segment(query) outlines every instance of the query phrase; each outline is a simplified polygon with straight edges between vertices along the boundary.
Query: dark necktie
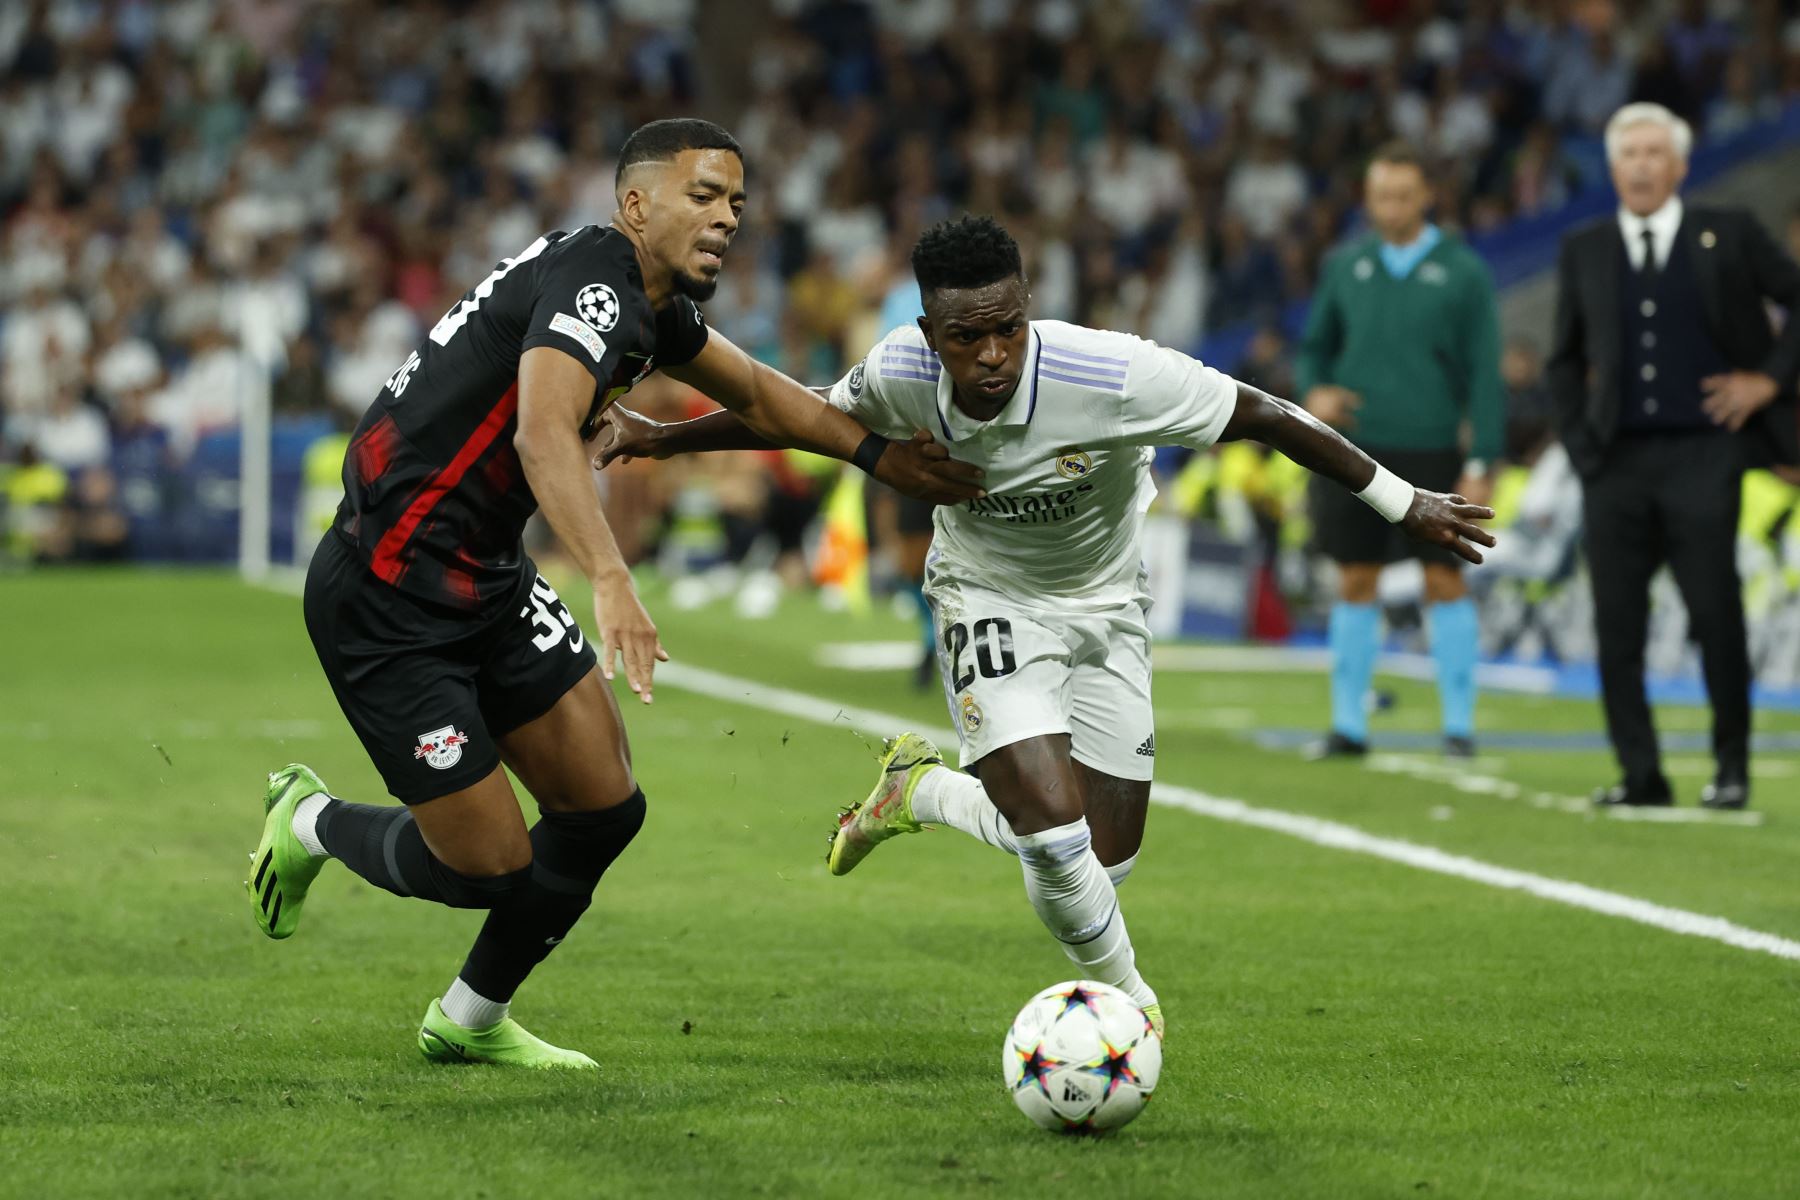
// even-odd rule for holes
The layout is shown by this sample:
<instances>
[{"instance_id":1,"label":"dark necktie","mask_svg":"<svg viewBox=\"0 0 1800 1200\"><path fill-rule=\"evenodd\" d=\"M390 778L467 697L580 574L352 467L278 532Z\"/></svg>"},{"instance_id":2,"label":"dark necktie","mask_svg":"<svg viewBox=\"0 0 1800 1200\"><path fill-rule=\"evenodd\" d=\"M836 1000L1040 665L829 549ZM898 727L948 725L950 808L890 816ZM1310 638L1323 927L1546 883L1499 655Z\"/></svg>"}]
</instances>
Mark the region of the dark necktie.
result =
<instances>
[{"instance_id":1,"label":"dark necktie","mask_svg":"<svg viewBox=\"0 0 1800 1200\"><path fill-rule=\"evenodd\" d=\"M1641 270L1646 283L1653 285L1658 275L1654 235L1647 225L1641 232L1644 254Z\"/></svg>"}]
</instances>

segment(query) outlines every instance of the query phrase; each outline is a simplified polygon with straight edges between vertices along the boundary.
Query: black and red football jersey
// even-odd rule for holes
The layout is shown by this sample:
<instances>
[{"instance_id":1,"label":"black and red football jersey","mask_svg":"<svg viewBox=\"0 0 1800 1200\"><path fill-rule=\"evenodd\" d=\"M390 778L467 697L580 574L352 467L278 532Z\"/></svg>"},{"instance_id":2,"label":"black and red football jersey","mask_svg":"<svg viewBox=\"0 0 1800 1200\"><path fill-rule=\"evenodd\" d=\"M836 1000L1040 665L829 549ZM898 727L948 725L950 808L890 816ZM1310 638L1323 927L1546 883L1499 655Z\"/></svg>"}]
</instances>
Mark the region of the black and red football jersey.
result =
<instances>
[{"instance_id":1,"label":"black and red football jersey","mask_svg":"<svg viewBox=\"0 0 1800 1200\"><path fill-rule=\"evenodd\" d=\"M550 232L498 267L439 320L416 351L392 374L354 432L343 470L345 493L334 526L384 581L429 600L469 609L511 593L523 561L522 531L537 505L512 444L517 425L517 368L525 349L552 345L583 362L595 378L595 393L580 433L591 437L606 406L658 367L688 362L705 346L708 331L692 299L678 295L658 313L647 302L634 248L625 236L610 227L588 226L572 233Z\"/></svg>"}]
</instances>

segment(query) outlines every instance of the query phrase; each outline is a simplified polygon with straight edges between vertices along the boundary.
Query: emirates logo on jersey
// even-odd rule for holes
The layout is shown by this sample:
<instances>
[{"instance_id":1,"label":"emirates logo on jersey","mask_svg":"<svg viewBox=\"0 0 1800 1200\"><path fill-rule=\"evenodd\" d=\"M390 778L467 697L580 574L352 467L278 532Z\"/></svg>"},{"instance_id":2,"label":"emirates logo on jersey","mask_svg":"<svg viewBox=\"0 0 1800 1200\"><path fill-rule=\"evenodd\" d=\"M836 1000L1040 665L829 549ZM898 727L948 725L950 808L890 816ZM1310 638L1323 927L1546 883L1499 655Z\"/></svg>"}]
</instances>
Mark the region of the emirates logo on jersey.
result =
<instances>
[{"instance_id":1,"label":"emirates logo on jersey","mask_svg":"<svg viewBox=\"0 0 1800 1200\"><path fill-rule=\"evenodd\" d=\"M1000 520L1014 524L1049 524L1072 518L1078 514L1080 498L1095 489L1093 482L1081 482L1057 491L1034 494L991 495L965 502L966 510L974 515Z\"/></svg>"}]
</instances>

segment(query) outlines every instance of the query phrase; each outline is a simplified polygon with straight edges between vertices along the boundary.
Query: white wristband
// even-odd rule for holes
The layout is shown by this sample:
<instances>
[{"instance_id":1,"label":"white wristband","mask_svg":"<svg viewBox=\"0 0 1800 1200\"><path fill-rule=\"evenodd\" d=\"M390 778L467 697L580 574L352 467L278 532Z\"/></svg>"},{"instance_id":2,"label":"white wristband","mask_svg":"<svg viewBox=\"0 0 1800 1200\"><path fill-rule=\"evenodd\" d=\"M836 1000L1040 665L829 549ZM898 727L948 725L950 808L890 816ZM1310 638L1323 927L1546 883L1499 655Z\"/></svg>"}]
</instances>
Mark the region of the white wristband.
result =
<instances>
[{"instance_id":1,"label":"white wristband","mask_svg":"<svg viewBox=\"0 0 1800 1200\"><path fill-rule=\"evenodd\" d=\"M1414 487L1377 462L1374 476L1370 484L1356 495L1391 523L1397 523L1403 519L1411 508L1415 495Z\"/></svg>"}]
</instances>

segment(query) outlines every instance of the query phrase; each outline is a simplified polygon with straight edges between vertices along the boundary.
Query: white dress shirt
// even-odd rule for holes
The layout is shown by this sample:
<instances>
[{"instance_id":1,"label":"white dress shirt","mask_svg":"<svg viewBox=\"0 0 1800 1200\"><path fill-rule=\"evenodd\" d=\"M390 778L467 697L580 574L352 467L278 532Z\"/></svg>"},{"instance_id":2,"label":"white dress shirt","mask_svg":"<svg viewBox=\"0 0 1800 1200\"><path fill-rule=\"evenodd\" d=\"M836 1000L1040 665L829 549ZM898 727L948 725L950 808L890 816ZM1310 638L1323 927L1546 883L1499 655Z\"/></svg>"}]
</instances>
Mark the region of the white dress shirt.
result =
<instances>
[{"instance_id":1,"label":"white dress shirt","mask_svg":"<svg viewBox=\"0 0 1800 1200\"><path fill-rule=\"evenodd\" d=\"M1646 228L1651 232L1656 258L1656 265L1659 270L1667 264L1670 252L1683 218L1683 205L1679 196L1675 195L1647 217L1640 217L1622 206L1618 209L1617 218L1633 271L1642 269L1644 256L1643 232Z\"/></svg>"}]
</instances>

